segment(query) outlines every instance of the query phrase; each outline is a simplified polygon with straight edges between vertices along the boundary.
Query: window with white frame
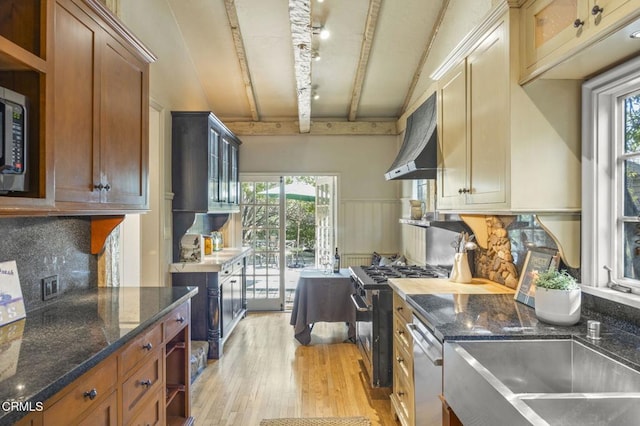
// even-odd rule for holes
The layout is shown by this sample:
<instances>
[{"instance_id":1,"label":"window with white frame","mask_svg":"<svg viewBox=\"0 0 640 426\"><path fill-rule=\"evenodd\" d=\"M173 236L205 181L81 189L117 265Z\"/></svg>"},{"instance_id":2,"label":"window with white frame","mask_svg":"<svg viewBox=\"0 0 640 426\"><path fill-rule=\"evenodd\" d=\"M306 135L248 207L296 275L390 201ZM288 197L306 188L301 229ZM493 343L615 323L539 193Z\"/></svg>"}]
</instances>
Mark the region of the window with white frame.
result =
<instances>
[{"instance_id":1,"label":"window with white frame","mask_svg":"<svg viewBox=\"0 0 640 426\"><path fill-rule=\"evenodd\" d=\"M583 170L582 189L582 281L586 286L603 287L613 282L629 287L635 293L640 294L640 59L634 59L586 82L583 86L583 139L582 166Z\"/></svg>"}]
</instances>

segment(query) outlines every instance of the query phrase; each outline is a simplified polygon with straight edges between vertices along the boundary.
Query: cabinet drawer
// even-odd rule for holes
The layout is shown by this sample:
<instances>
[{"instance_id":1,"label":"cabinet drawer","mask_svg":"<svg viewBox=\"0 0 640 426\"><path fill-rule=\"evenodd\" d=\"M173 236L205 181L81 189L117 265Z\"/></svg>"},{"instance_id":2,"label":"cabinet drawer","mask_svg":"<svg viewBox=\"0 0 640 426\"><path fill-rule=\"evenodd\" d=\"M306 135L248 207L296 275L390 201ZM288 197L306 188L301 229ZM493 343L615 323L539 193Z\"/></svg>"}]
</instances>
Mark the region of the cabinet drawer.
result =
<instances>
[{"instance_id":1,"label":"cabinet drawer","mask_svg":"<svg viewBox=\"0 0 640 426\"><path fill-rule=\"evenodd\" d=\"M51 406L46 409L44 413L44 425L50 425L71 424L79 417L88 410L93 410L104 400L104 396L110 394L115 388L117 376L117 367L116 356L111 356L74 382L62 391L65 395ZM65 392L67 388L69 391Z\"/></svg>"},{"instance_id":2,"label":"cabinet drawer","mask_svg":"<svg viewBox=\"0 0 640 426\"><path fill-rule=\"evenodd\" d=\"M138 426L159 425L164 424L163 419L163 398L162 389L157 389L150 402L147 402L144 407L131 421L127 423L130 426Z\"/></svg>"},{"instance_id":3,"label":"cabinet drawer","mask_svg":"<svg viewBox=\"0 0 640 426\"><path fill-rule=\"evenodd\" d=\"M14 426L41 426L43 423L43 416L42 412L33 412L14 423Z\"/></svg>"},{"instance_id":4,"label":"cabinet drawer","mask_svg":"<svg viewBox=\"0 0 640 426\"><path fill-rule=\"evenodd\" d=\"M97 425L114 426L118 425L117 392L113 391L101 404L91 410L89 414L80 421L77 425L80 426L93 426Z\"/></svg>"},{"instance_id":5,"label":"cabinet drawer","mask_svg":"<svg viewBox=\"0 0 640 426\"><path fill-rule=\"evenodd\" d=\"M160 347L162 342L162 328L160 324L158 324L149 329L129 343L120 355L122 368L122 373L124 376L138 364L150 356L154 351L156 349Z\"/></svg>"},{"instance_id":6,"label":"cabinet drawer","mask_svg":"<svg viewBox=\"0 0 640 426\"><path fill-rule=\"evenodd\" d=\"M413 321L411 308L408 305L405 300L404 300L394 291L393 302L394 312L401 316L408 323Z\"/></svg>"},{"instance_id":7,"label":"cabinet drawer","mask_svg":"<svg viewBox=\"0 0 640 426\"><path fill-rule=\"evenodd\" d=\"M399 417L404 418L406 425L414 426L413 388L405 381L401 375L394 375L393 384L393 392L391 396L395 410L400 413Z\"/></svg>"},{"instance_id":8,"label":"cabinet drawer","mask_svg":"<svg viewBox=\"0 0 640 426\"><path fill-rule=\"evenodd\" d=\"M411 350L413 346L413 340L412 336L408 331L406 327L407 322L402 316L398 314L393 314L393 332L394 338L398 339L400 344L404 346L406 350Z\"/></svg>"},{"instance_id":9,"label":"cabinet drawer","mask_svg":"<svg viewBox=\"0 0 640 426\"><path fill-rule=\"evenodd\" d=\"M408 385L413 386L413 354L407 350L401 342L395 337L393 348L393 372L403 376Z\"/></svg>"},{"instance_id":10,"label":"cabinet drawer","mask_svg":"<svg viewBox=\"0 0 640 426\"><path fill-rule=\"evenodd\" d=\"M145 396L151 394L158 389L162 389L163 376L162 373L162 360L161 355L162 351L154 351L154 357L144 364L137 370L133 372L127 380L123 384L122 391L123 409L122 407L124 421L126 424L128 420L132 415L137 405Z\"/></svg>"},{"instance_id":11,"label":"cabinet drawer","mask_svg":"<svg viewBox=\"0 0 640 426\"><path fill-rule=\"evenodd\" d=\"M163 323L164 325L164 340L167 341L171 340L177 332L188 324L190 320L190 307L188 301L182 305L178 307L166 317Z\"/></svg>"}]
</instances>

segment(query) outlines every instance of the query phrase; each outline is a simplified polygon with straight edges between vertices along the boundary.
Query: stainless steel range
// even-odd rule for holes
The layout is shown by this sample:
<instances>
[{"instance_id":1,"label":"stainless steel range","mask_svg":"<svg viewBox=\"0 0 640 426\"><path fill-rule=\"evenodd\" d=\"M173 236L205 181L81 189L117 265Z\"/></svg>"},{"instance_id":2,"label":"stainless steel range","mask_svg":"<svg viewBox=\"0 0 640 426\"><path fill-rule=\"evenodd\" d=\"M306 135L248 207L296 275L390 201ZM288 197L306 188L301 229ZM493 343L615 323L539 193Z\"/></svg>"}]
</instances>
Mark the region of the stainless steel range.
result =
<instances>
[{"instance_id":1,"label":"stainless steel range","mask_svg":"<svg viewBox=\"0 0 640 426\"><path fill-rule=\"evenodd\" d=\"M356 330L357 344L367 371L370 387L391 387L392 383L392 290L388 283L388 278L439 278L448 276L448 269L437 266L413 266L360 266L350 267L350 274L355 287L355 292L352 296L352 300L357 309L356 324Z\"/></svg>"}]
</instances>

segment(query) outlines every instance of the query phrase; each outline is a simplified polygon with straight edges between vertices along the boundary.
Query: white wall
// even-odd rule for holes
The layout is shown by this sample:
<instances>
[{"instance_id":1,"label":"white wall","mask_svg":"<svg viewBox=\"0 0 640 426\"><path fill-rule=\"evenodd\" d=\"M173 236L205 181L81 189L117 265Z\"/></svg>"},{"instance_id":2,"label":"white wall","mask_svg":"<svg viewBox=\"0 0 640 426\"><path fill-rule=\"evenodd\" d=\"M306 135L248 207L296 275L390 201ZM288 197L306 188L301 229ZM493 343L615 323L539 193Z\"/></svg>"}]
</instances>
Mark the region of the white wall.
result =
<instances>
[{"instance_id":1,"label":"white wall","mask_svg":"<svg viewBox=\"0 0 640 426\"><path fill-rule=\"evenodd\" d=\"M244 173L329 174L338 175L338 244L343 257L374 252L393 253L400 251L400 226L398 222L400 216L399 181L386 182L384 175L395 157L398 149L398 138L394 136L321 136L299 135L295 136L243 136L240 152L240 170Z\"/></svg>"}]
</instances>

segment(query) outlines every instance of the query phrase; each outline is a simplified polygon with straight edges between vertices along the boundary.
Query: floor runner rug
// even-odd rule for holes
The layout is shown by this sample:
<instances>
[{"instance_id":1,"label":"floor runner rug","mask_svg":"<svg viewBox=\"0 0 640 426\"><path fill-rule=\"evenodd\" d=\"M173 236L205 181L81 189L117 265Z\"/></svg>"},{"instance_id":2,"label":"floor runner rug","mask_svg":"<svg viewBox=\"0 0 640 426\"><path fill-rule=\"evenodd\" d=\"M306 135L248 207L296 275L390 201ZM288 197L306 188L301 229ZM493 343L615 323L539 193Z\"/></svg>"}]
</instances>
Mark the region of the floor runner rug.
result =
<instances>
[{"instance_id":1,"label":"floor runner rug","mask_svg":"<svg viewBox=\"0 0 640 426\"><path fill-rule=\"evenodd\" d=\"M370 420L364 417L346 417L342 418L334 417L328 417L324 418L291 418L269 419L265 419L261 421L260 426L371 426Z\"/></svg>"}]
</instances>

